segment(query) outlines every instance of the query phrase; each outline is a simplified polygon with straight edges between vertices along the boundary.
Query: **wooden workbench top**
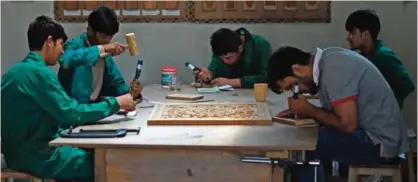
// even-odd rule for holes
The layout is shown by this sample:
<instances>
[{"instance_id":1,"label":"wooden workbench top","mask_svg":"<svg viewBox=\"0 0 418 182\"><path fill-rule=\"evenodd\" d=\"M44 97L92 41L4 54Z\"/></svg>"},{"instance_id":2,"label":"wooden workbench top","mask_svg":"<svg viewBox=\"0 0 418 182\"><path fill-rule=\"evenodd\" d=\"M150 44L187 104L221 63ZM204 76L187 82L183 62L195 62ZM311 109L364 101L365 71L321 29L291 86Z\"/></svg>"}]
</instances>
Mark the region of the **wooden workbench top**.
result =
<instances>
[{"instance_id":1,"label":"wooden workbench top","mask_svg":"<svg viewBox=\"0 0 418 182\"><path fill-rule=\"evenodd\" d=\"M108 147L115 148L121 147L136 148L183 148L229 150L269 151L276 150L314 150L316 145L317 135L317 129L314 127L297 127L275 123L271 126L147 126L147 119L153 108L138 108L138 113L136 117L130 118L126 118L122 116L111 116L102 120L100 124L80 127L86 129L103 129L126 128L131 129L141 127L140 135L130 134L123 138L105 139L69 139L59 138L50 142L50 144L55 146L62 145L69 145L86 148ZM236 89L237 95L230 91L213 94L204 94L203 100L207 100L211 99L222 102L229 101L255 101L253 94L253 90L249 89ZM186 101L165 100L167 94L174 93L155 85L145 86L143 93L144 97L149 100L159 102L190 102ZM267 105L268 104L273 115L282 110L287 109L287 97L291 94L285 94L277 95L272 92L269 92ZM190 94L197 93L196 89L185 86L180 92ZM143 101L138 107L151 104Z\"/></svg>"}]
</instances>

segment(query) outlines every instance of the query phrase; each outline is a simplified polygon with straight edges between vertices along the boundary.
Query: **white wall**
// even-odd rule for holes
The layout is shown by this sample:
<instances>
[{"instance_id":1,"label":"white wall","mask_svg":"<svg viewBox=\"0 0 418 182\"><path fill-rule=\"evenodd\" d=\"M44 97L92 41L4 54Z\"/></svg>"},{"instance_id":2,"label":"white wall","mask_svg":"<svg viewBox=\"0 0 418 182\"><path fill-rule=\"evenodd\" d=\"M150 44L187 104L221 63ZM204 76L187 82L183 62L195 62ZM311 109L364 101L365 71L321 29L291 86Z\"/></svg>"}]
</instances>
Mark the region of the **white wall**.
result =
<instances>
[{"instance_id":1,"label":"white wall","mask_svg":"<svg viewBox=\"0 0 418 182\"><path fill-rule=\"evenodd\" d=\"M125 23L121 25L119 34L114 38L118 41L125 42L124 33L134 32L138 41L140 50L145 62L141 78L144 83L157 83L160 79L160 68L164 65L177 66L180 77L184 80L192 80L189 72L182 66L186 60L201 65L209 64L210 50L208 39L212 32L221 27L237 28L243 26L247 28L252 32L266 37L275 48L283 44L293 45L306 50L311 50L317 46L321 47L332 46L347 46L345 39L346 35L344 27L346 17L353 11L360 8L374 8L381 17L382 29L380 36L402 59L407 69L413 77L417 78L417 13L417 3L402 1L387 2L381 1L351 1L347 2L335 1L331 3L332 9L331 23L302 23L252 24L200 24L180 23L176 24L162 23ZM53 1L9 2L1 1L1 68L3 72L23 58L28 50L27 46L26 33L28 25L36 16L44 14L53 17ZM417 116L417 97L416 92L409 97L405 103L404 113L408 124L411 128L416 128ZM128 79L133 77L136 60L127 53L115 59L124 76ZM63 23L69 37L77 36L86 29L86 23Z\"/></svg>"}]
</instances>

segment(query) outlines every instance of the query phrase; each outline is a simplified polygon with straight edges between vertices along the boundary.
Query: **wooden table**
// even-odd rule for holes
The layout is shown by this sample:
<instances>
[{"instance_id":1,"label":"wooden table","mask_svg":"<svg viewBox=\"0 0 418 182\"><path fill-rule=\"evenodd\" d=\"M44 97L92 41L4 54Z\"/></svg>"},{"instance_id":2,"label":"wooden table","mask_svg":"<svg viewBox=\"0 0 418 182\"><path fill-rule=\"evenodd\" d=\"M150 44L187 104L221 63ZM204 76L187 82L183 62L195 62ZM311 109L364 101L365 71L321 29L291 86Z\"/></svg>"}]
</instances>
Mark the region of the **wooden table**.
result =
<instances>
[{"instance_id":1,"label":"wooden table","mask_svg":"<svg viewBox=\"0 0 418 182\"><path fill-rule=\"evenodd\" d=\"M139 108L142 105L147 103L142 103L138 106L138 115L132 119L122 117L112 116L101 121L102 124L80 127L86 129L133 128L142 127L139 135L131 134L123 138L105 139L66 139L60 138L50 142L52 146L69 145L85 148L94 148L95 154L96 182L135 182L139 181L150 182L219 182L256 182L283 181L283 170L278 168L272 172L270 164L244 163L237 158L244 155L286 157L289 151L303 151L315 149L317 137L317 129L313 127L302 128L275 123L271 126L147 126L147 119L153 108ZM213 99L219 101L254 101L253 90L240 89L236 91L237 95L232 92L225 92L214 94L205 94L205 99ZM155 85L145 86L143 93L144 97L150 100L160 102L187 102L183 101L166 100L164 96L170 92ZM269 92L268 104L273 115L287 107L287 98L290 94L279 95ZM184 93L197 93L196 89L185 86L180 92Z\"/></svg>"}]
</instances>

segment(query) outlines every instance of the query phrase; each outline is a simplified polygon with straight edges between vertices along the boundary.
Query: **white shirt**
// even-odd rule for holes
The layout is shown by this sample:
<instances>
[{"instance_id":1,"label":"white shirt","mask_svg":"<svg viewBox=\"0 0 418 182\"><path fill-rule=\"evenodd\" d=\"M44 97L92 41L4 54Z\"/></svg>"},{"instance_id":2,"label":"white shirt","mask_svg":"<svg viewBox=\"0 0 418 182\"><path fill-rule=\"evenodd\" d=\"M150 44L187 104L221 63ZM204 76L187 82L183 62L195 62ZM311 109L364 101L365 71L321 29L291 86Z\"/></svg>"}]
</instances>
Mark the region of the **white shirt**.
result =
<instances>
[{"instance_id":1,"label":"white shirt","mask_svg":"<svg viewBox=\"0 0 418 182\"><path fill-rule=\"evenodd\" d=\"M316 48L316 51L313 63L313 79L315 84L318 85L319 81L319 77L320 73L319 68L319 63L321 59L323 51L322 49L318 48Z\"/></svg>"},{"instance_id":2,"label":"white shirt","mask_svg":"<svg viewBox=\"0 0 418 182\"><path fill-rule=\"evenodd\" d=\"M99 45L98 48L99 52L99 59L96 63L96 64L92 66L92 84L91 91L90 100L96 100L99 95L102 88L103 83L103 79L105 67L104 59L100 57L100 55L104 53L105 52L103 46ZM90 43L86 40L88 45L90 46Z\"/></svg>"}]
</instances>

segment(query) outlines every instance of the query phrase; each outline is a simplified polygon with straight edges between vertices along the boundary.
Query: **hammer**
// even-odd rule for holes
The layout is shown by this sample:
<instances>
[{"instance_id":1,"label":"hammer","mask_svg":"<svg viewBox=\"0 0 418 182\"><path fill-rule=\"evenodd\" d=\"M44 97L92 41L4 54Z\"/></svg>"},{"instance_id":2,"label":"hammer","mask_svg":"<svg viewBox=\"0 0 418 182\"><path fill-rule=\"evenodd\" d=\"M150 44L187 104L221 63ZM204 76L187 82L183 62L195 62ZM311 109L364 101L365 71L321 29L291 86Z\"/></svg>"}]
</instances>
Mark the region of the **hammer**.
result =
<instances>
[{"instance_id":1,"label":"hammer","mask_svg":"<svg viewBox=\"0 0 418 182\"><path fill-rule=\"evenodd\" d=\"M125 35L127 44L128 46L129 51L131 56L135 56L139 55L138 51L137 50L135 34L133 33L129 33ZM101 56L99 57L103 58L103 57L111 55L110 53L104 53L99 55Z\"/></svg>"}]
</instances>

